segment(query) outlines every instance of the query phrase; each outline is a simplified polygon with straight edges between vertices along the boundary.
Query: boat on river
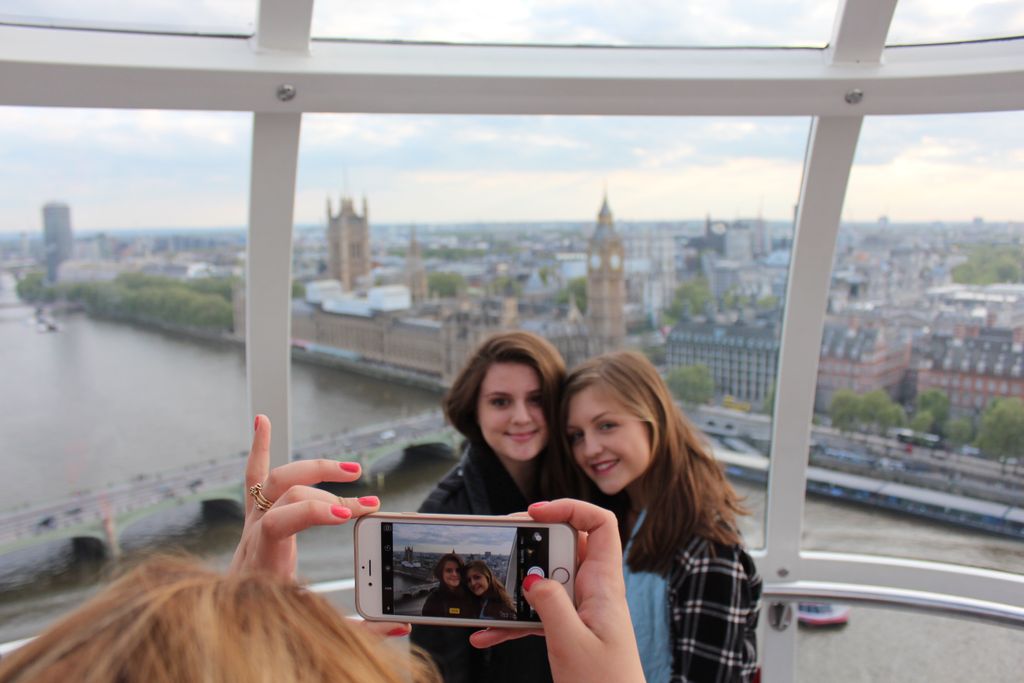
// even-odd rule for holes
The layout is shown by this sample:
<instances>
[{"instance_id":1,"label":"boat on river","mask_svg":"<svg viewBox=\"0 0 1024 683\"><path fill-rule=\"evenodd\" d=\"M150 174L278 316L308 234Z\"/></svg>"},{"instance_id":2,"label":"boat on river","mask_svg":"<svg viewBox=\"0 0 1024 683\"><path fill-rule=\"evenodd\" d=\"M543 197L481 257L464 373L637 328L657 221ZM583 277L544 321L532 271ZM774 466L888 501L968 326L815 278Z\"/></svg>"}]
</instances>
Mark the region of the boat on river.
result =
<instances>
[{"instance_id":1,"label":"boat on river","mask_svg":"<svg viewBox=\"0 0 1024 683\"><path fill-rule=\"evenodd\" d=\"M845 626L849 621L850 607L846 605L831 603L807 602L799 602L797 612L798 623L802 626L811 627L838 627Z\"/></svg>"}]
</instances>

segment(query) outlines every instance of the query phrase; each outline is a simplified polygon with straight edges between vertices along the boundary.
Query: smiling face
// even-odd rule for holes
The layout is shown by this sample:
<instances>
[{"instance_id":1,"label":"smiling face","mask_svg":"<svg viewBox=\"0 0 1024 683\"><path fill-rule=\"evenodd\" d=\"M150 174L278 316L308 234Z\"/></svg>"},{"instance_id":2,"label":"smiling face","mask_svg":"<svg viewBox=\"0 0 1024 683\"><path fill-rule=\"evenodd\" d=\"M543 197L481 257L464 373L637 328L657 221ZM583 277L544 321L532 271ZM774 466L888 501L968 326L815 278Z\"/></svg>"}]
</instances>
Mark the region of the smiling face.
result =
<instances>
[{"instance_id":1,"label":"smiling face","mask_svg":"<svg viewBox=\"0 0 1024 683\"><path fill-rule=\"evenodd\" d=\"M458 588L461 582L461 576L458 565L455 561L449 560L445 564L442 570L442 579L447 587L454 590Z\"/></svg>"},{"instance_id":2,"label":"smiling face","mask_svg":"<svg viewBox=\"0 0 1024 683\"><path fill-rule=\"evenodd\" d=\"M482 572L472 569L467 572L467 580L470 591L477 597L482 597L487 591L489 587L489 582L486 576Z\"/></svg>"},{"instance_id":3,"label":"smiling face","mask_svg":"<svg viewBox=\"0 0 1024 683\"><path fill-rule=\"evenodd\" d=\"M584 389L570 399L568 408L567 435L575 462L603 493L613 496L626 489L635 508L642 504L636 498L639 489L638 482L652 460L650 432L646 423L632 414L600 386L593 385Z\"/></svg>"},{"instance_id":4,"label":"smiling face","mask_svg":"<svg viewBox=\"0 0 1024 683\"><path fill-rule=\"evenodd\" d=\"M510 472L536 457L547 444L548 432L542 404L540 380L535 370L527 365L516 363L494 363L488 369L480 388L477 404L477 421L484 439L505 467Z\"/></svg>"}]
</instances>

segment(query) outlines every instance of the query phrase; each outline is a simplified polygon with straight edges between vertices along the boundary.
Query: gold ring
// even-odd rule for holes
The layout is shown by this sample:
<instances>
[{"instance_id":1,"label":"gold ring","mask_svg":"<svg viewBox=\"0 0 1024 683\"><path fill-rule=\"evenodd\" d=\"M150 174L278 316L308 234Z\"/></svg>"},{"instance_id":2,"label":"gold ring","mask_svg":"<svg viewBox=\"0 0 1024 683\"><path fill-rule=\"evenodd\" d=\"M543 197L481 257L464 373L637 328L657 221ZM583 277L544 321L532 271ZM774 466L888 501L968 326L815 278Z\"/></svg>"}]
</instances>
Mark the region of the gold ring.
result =
<instances>
[{"instance_id":1,"label":"gold ring","mask_svg":"<svg viewBox=\"0 0 1024 683\"><path fill-rule=\"evenodd\" d=\"M256 507L262 511L267 511L273 504L273 502L266 498L262 491L263 487L263 483L257 483L248 489L249 493L254 499Z\"/></svg>"}]
</instances>

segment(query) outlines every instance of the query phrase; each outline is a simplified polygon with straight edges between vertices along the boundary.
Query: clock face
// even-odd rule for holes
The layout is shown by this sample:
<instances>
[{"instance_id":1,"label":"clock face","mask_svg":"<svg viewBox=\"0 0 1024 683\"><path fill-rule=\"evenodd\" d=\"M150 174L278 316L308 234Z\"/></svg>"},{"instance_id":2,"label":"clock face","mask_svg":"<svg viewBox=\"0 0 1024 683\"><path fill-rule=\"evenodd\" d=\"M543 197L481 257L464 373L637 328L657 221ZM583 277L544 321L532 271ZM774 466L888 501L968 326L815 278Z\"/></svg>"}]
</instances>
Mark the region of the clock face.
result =
<instances>
[{"instance_id":1,"label":"clock face","mask_svg":"<svg viewBox=\"0 0 1024 683\"><path fill-rule=\"evenodd\" d=\"M618 270L621 265L621 257L617 254L612 254L610 258L610 264L612 269Z\"/></svg>"},{"instance_id":2,"label":"clock face","mask_svg":"<svg viewBox=\"0 0 1024 683\"><path fill-rule=\"evenodd\" d=\"M601 260L599 254L595 253L590 257L590 266L595 269L600 267Z\"/></svg>"}]
</instances>

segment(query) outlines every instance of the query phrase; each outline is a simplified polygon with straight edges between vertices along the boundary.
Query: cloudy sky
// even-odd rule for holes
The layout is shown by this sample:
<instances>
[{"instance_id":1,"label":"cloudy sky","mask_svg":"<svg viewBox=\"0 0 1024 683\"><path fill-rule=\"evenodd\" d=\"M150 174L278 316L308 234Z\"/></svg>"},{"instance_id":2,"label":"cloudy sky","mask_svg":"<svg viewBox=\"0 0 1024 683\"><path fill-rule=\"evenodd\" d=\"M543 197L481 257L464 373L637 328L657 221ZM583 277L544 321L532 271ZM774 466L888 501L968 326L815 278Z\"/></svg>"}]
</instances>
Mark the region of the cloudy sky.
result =
<instances>
[{"instance_id":1,"label":"cloudy sky","mask_svg":"<svg viewBox=\"0 0 1024 683\"><path fill-rule=\"evenodd\" d=\"M760 214L769 219L788 219L796 202L809 125L808 118L481 117L477 116L311 115L304 118L295 217L300 224L323 221L325 199L345 192L369 197L372 222L590 220L596 212L606 185L616 217L623 220L680 220L709 214L726 219ZM0 153L5 179L0 185L0 234L40 230L40 205L53 199L71 203L75 229L242 226L246 221L251 115L236 113L0 108ZM481 0L369 3L317 1L314 12L314 34L325 36L521 42L586 42L620 44L824 45L831 29L836 4L819 0L720 0L714 3L673 0L553 0L489 2L485 12ZM884 213L892 220L1024 220L1018 189L1024 186L1024 112L952 116L876 117L865 121L844 213L846 220L873 220ZM144 0L128 4L111 0L6 0L1 12L12 15L247 30L254 18L254 3L247 0ZM1018 1L901 0L894 20L889 42L917 42L1024 34L1024 5Z\"/></svg>"},{"instance_id":2,"label":"cloudy sky","mask_svg":"<svg viewBox=\"0 0 1024 683\"><path fill-rule=\"evenodd\" d=\"M403 524L395 523L392 542L396 554L400 555L404 547L411 546L418 552L444 553L455 549L458 554L482 554L488 551L498 555L510 555L516 532L516 527L498 527L463 525Z\"/></svg>"}]
</instances>

